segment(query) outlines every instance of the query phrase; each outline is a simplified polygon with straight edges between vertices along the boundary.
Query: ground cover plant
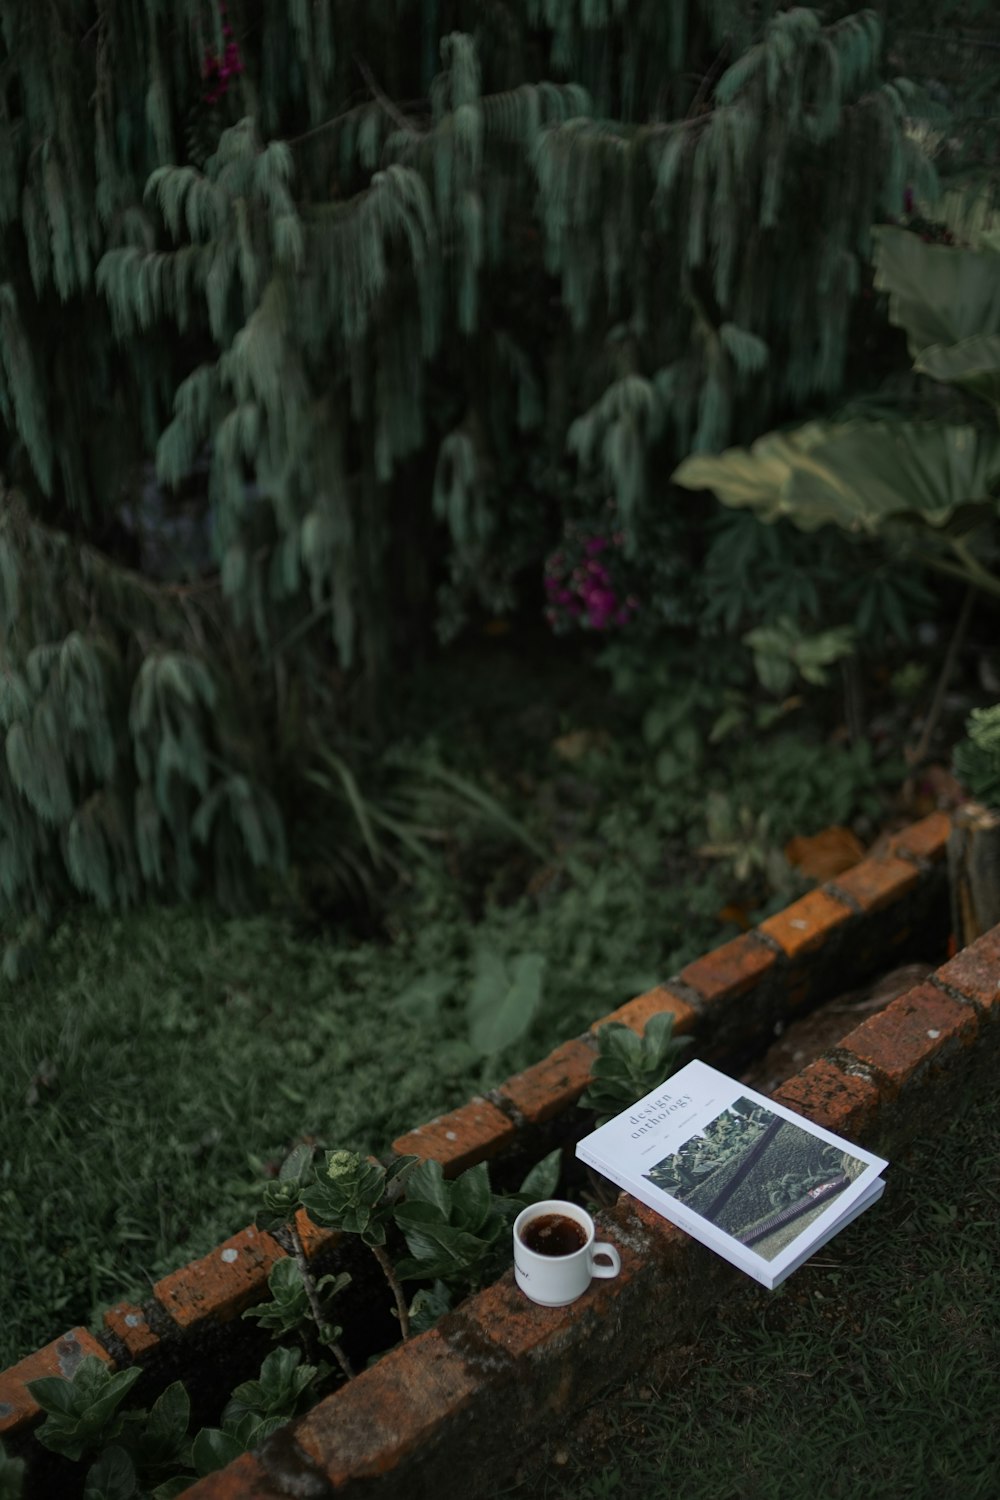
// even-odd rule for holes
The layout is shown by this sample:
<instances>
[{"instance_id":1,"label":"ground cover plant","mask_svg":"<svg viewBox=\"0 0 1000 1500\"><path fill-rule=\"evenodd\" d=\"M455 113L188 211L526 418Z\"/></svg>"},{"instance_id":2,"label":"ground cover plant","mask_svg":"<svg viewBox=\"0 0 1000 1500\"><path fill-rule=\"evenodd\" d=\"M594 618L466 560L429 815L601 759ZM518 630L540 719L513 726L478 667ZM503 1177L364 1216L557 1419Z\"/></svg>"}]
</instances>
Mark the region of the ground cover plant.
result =
<instances>
[{"instance_id":1,"label":"ground cover plant","mask_svg":"<svg viewBox=\"0 0 1000 1500\"><path fill-rule=\"evenodd\" d=\"M626 1392L610 1391L575 1435L562 1435L505 1495L564 1500L623 1500L626 1495L680 1491L696 1500L792 1500L817 1494L847 1500L862 1494L992 1497L1000 1482L993 1409L984 1394L995 1388L1000 1371L996 1331L1000 1318L996 1252L1000 1215L1000 1166L995 1149L996 1090L971 1104L956 1100L951 1118L892 1162L880 1206L854 1223L775 1293L748 1289L706 1321L693 1342L672 1352L652 1381L645 1371Z\"/></svg>"}]
</instances>

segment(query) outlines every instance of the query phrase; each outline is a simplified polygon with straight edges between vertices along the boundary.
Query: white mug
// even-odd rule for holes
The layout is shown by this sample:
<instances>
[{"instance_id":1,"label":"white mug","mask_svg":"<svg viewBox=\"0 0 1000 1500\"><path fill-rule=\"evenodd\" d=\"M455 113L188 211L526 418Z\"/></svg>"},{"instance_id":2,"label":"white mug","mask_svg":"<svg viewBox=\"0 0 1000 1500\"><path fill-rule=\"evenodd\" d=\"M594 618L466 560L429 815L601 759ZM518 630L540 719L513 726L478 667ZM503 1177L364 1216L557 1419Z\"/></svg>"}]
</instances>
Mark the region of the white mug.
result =
<instances>
[{"instance_id":1,"label":"white mug","mask_svg":"<svg viewBox=\"0 0 1000 1500\"><path fill-rule=\"evenodd\" d=\"M545 1200L523 1209L516 1219L513 1228L515 1275L518 1286L532 1300L544 1306L557 1307L572 1303L587 1290L592 1277L612 1278L622 1269L619 1253L613 1245L595 1241L595 1224L590 1215L576 1204L559 1200ZM521 1236L532 1221L554 1215L574 1221L582 1233L582 1242L568 1253L556 1254L542 1253L529 1247ZM596 1254L610 1260L610 1266L595 1261Z\"/></svg>"}]
</instances>

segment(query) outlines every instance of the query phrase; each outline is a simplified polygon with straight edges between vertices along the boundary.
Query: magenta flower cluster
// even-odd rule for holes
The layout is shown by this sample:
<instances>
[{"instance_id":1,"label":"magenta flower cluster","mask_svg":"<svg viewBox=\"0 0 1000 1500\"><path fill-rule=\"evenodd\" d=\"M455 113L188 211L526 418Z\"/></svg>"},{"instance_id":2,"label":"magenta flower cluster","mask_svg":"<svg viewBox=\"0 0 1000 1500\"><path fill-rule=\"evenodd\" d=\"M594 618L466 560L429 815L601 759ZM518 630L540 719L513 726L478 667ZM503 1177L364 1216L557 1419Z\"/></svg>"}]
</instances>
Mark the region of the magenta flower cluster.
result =
<instances>
[{"instance_id":1,"label":"magenta flower cluster","mask_svg":"<svg viewBox=\"0 0 1000 1500\"><path fill-rule=\"evenodd\" d=\"M638 601L632 593L624 596L612 577L617 554L625 539L620 531L608 536L600 534L578 534L568 527L564 546L551 554L545 565L546 617L553 629L560 633L575 627L600 631L627 625L638 610Z\"/></svg>"},{"instance_id":2,"label":"magenta flower cluster","mask_svg":"<svg viewBox=\"0 0 1000 1500\"><path fill-rule=\"evenodd\" d=\"M202 75L206 88L202 97L206 104L217 104L227 93L234 78L246 70L238 44L234 39L232 27L226 21L222 29L225 46L221 59L212 51L206 51L202 67ZM220 15L224 18L226 14L226 4L219 4Z\"/></svg>"}]
</instances>

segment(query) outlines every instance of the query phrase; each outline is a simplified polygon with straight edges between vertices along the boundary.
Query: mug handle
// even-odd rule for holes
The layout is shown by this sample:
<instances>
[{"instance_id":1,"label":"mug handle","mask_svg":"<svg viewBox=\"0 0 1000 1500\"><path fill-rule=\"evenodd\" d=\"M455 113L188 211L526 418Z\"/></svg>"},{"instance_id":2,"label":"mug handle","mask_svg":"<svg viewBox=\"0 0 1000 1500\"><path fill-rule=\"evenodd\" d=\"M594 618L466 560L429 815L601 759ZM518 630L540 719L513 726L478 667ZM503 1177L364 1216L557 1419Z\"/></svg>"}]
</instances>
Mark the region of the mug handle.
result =
<instances>
[{"instance_id":1,"label":"mug handle","mask_svg":"<svg viewBox=\"0 0 1000 1500\"><path fill-rule=\"evenodd\" d=\"M619 1274L621 1267L621 1262L619 1253L613 1245L605 1242L595 1242L591 1248L591 1276L599 1278L613 1278ZM594 1258L598 1253L609 1258L611 1262L610 1266L597 1263Z\"/></svg>"}]
</instances>

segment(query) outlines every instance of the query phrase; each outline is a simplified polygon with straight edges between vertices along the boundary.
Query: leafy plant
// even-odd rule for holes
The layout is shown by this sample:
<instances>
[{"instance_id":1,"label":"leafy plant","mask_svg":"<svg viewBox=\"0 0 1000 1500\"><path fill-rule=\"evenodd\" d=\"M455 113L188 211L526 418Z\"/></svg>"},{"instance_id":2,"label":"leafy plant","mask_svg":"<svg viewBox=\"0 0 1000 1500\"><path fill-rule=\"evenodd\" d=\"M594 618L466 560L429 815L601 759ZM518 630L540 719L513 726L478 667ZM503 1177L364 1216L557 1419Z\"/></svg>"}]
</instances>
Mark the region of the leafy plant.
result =
<instances>
[{"instance_id":1,"label":"leafy plant","mask_svg":"<svg viewBox=\"0 0 1000 1500\"><path fill-rule=\"evenodd\" d=\"M310 1185L303 1190L300 1201L315 1222L351 1234L357 1234L369 1248L378 1249L385 1244L387 1227L391 1220L393 1208L392 1191L413 1168L417 1160L413 1157L396 1159L388 1169L356 1152L338 1150L325 1153L323 1165Z\"/></svg>"},{"instance_id":2,"label":"leafy plant","mask_svg":"<svg viewBox=\"0 0 1000 1500\"><path fill-rule=\"evenodd\" d=\"M673 1037L674 1015L670 1012L661 1012L650 1017L641 1036L621 1022L610 1022L597 1032L598 1052L591 1069L593 1080L581 1097L580 1106L597 1111L597 1123L601 1125L661 1083L676 1069L682 1051L691 1044L689 1037Z\"/></svg>"},{"instance_id":3,"label":"leafy plant","mask_svg":"<svg viewBox=\"0 0 1000 1500\"><path fill-rule=\"evenodd\" d=\"M288 1225L293 1239L296 1261L312 1318L349 1378L353 1371L325 1319L316 1283L306 1260L293 1216L303 1206L315 1223L359 1236L377 1259L392 1290L403 1338L409 1335L408 1311L402 1289L385 1249L386 1230L403 1177L411 1170L417 1158L396 1158L388 1169L359 1153L341 1150L326 1152L321 1171L314 1166L312 1149L301 1146L286 1159L277 1182L263 1186L263 1203L257 1219L258 1227L272 1229Z\"/></svg>"},{"instance_id":4,"label":"leafy plant","mask_svg":"<svg viewBox=\"0 0 1000 1500\"><path fill-rule=\"evenodd\" d=\"M313 1316L313 1305L299 1267L294 1258L285 1258L275 1263L269 1274L268 1283L271 1300L246 1309L242 1316L256 1321L275 1338L299 1331ZM334 1325L330 1317L330 1304L335 1296L351 1283L350 1273L325 1274L314 1281L315 1301L322 1318L318 1331L323 1342L338 1341L343 1330Z\"/></svg>"},{"instance_id":5,"label":"leafy plant","mask_svg":"<svg viewBox=\"0 0 1000 1500\"><path fill-rule=\"evenodd\" d=\"M482 1162L451 1181L445 1179L440 1163L427 1159L408 1174L405 1201L395 1207L394 1217L404 1236L411 1258L399 1262L396 1270L401 1279L467 1279L475 1273L506 1228L506 1221L495 1207L486 1164Z\"/></svg>"},{"instance_id":6,"label":"leafy plant","mask_svg":"<svg viewBox=\"0 0 1000 1500\"><path fill-rule=\"evenodd\" d=\"M1000 703L990 707L973 709L966 723L966 737L955 746L953 757L955 773L974 798L991 807L1000 807Z\"/></svg>"},{"instance_id":7,"label":"leafy plant","mask_svg":"<svg viewBox=\"0 0 1000 1500\"><path fill-rule=\"evenodd\" d=\"M277 1348L263 1360L258 1377L242 1384L235 1389L223 1412L221 1427L201 1429L192 1446L192 1460L200 1476L223 1467L251 1448L257 1446L294 1416L315 1384L326 1372L326 1367L301 1364L301 1350L288 1348Z\"/></svg>"},{"instance_id":8,"label":"leafy plant","mask_svg":"<svg viewBox=\"0 0 1000 1500\"><path fill-rule=\"evenodd\" d=\"M36 1436L41 1445L74 1460L79 1460L87 1451L106 1446L122 1432L125 1419L118 1409L142 1372L138 1367L115 1372L95 1356L85 1356L70 1379L59 1376L42 1377L28 1383L29 1393L47 1415Z\"/></svg>"},{"instance_id":9,"label":"leafy plant","mask_svg":"<svg viewBox=\"0 0 1000 1500\"><path fill-rule=\"evenodd\" d=\"M724 862L738 885L745 885L762 878L768 892L788 891L794 883L792 872L771 831L771 815L767 811L756 814L747 806L736 807L726 793L713 790L708 795L705 808L708 842L699 847L699 855Z\"/></svg>"},{"instance_id":10,"label":"leafy plant","mask_svg":"<svg viewBox=\"0 0 1000 1500\"><path fill-rule=\"evenodd\" d=\"M780 699L788 694L798 675L813 685L825 685L828 679L827 667L853 654L855 646L853 631L848 627L839 627L811 635L804 634L790 617L785 614L772 625L762 626L748 632L742 639L752 648L755 668L762 686Z\"/></svg>"}]
</instances>

